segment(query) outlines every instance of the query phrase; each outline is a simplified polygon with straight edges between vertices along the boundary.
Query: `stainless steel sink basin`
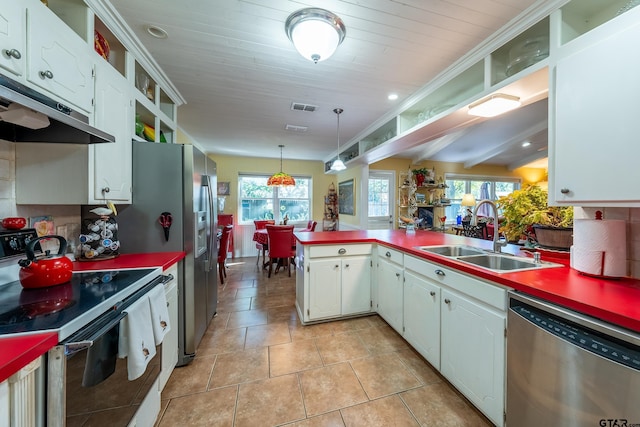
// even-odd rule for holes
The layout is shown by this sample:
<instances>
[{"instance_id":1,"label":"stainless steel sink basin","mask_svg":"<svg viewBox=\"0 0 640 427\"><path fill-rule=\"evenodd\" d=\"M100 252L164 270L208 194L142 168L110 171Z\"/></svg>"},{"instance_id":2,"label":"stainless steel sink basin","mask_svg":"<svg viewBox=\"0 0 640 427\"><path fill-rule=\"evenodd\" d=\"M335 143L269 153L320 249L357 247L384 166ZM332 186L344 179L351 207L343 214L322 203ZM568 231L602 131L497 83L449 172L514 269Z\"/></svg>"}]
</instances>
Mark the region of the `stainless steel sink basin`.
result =
<instances>
[{"instance_id":1,"label":"stainless steel sink basin","mask_svg":"<svg viewBox=\"0 0 640 427\"><path fill-rule=\"evenodd\" d=\"M482 249L461 245L443 245L441 246L422 246L417 248L419 249L428 252L444 256L451 257L457 257L464 256L486 254Z\"/></svg>"},{"instance_id":2,"label":"stainless steel sink basin","mask_svg":"<svg viewBox=\"0 0 640 427\"><path fill-rule=\"evenodd\" d=\"M564 265L548 262L541 262L537 263L532 260L524 258L518 258L514 256L503 254L485 254L481 255L462 256L457 258L458 261L470 264L490 270L497 273L506 272L513 272L547 268L561 267Z\"/></svg>"}]
</instances>

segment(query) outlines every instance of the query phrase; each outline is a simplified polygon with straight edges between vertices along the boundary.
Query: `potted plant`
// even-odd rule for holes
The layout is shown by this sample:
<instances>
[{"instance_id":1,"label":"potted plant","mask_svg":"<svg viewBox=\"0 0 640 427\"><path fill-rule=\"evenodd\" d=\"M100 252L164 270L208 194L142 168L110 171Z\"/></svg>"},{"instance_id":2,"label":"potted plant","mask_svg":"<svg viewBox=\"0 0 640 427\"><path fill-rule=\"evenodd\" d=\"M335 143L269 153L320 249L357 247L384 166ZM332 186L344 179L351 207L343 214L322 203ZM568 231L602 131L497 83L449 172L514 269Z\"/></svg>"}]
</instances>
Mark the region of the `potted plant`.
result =
<instances>
[{"instance_id":1,"label":"potted plant","mask_svg":"<svg viewBox=\"0 0 640 427\"><path fill-rule=\"evenodd\" d=\"M435 177L435 173L431 169L423 168L412 169L412 172L415 177L416 181L416 185L419 187L423 185L426 181L432 183Z\"/></svg>"},{"instance_id":2,"label":"potted plant","mask_svg":"<svg viewBox=\"0 0 640 427\"><path fill-rule=\"evenodd\" d=\"M519 241L522 237L541 246L553 249L568 250L572 244L573 206L548 206L547 201L548 196L547 191L535 185L531 185L498 199L497 204L502 213L503 220L500 226L500 231L504 233L508 241Z\"/></svg>"}]
</instances>

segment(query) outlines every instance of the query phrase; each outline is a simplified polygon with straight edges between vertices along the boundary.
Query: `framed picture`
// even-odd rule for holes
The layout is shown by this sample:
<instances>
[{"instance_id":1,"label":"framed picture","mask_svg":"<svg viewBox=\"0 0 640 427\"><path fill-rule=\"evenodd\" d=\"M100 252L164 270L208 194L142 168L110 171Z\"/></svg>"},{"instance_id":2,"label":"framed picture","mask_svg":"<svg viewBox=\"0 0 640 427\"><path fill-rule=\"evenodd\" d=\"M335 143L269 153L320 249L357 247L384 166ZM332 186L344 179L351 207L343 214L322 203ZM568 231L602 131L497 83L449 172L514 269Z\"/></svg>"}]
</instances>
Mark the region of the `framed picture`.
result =
<instances>
[{"instance_id":1,"label":"framed picture","mask_svg":"<svg viewBox=\"0 0 640 427\"><path fill-rule=\"evenodd\" d=\"M219 181L217 184L217 194L219 195L226 196L230 195L230 182L225 182Z\"/></svg>"},{"instance_id":2,"label":"framed picture","mask_svg":"<svg viewBox=\"0 0 640 427\"><path fill-rule=\"evenodd\" d=\"M355 201L354 178L346 181L340 182L338 186L338 208L339 214L351 215L355 215Z\"/></svg>"}]
</instances>

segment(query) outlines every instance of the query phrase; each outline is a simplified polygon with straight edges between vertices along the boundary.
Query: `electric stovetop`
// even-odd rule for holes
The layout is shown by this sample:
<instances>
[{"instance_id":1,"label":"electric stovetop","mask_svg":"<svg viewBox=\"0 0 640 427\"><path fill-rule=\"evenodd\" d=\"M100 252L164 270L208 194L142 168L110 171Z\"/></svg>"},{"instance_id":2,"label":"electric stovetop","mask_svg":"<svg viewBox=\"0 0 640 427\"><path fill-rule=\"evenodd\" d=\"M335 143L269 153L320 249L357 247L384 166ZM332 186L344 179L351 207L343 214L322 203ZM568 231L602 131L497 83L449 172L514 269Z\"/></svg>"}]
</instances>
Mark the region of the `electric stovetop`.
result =
<instances>
[{"instance_id":1,"label":"electric stovetop","mask_svg":"<svg viewBox=\"0 0 640 427\"><path fill-rule=\"evenodd\" d=\"M160 269L146 268L139 269L74 273L71 280L64 284L38 289L24 289L18 280L0 285L0 334L27 334L45 331L57 331L61 341L160 275Z\"/></svg>"}]
</instances>

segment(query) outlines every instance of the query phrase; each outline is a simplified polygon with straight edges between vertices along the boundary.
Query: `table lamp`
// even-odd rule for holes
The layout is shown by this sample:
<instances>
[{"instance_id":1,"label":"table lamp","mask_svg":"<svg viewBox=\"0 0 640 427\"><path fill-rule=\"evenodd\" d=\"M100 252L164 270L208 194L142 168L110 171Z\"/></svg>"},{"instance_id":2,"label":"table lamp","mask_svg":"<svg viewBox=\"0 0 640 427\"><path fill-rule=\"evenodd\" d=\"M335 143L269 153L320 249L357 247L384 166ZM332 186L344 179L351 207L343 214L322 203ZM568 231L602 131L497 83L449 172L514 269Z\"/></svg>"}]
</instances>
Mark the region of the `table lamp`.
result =
<instances>
[{"instance_id":1,"label":"table lamp","mask_svg":"<svg viewBox=\"0 0 640 427\"><path fill-rule=\"evenodd\" d=\"M461 206L463 206L467 207L467 212L473 211L471 207L476 205L476 200L473 194L467 193L463 195L461 202ZM465 219L469 218L470 220L471 215L469 212L466 216L465 214Z\"/></svg>"}]
</instances>

